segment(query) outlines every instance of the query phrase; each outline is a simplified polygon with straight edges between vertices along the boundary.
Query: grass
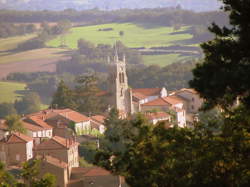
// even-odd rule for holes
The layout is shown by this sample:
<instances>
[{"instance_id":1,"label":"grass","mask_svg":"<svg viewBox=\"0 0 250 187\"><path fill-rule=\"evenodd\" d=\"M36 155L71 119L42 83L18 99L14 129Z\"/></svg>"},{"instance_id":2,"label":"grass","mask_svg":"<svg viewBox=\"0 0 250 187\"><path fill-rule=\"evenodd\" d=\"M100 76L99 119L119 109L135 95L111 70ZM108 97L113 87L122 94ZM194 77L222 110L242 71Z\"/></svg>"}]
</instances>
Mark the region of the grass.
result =
<instances>
[{"instance_id":1,"label":"grass","mask_svg":"<svg viewBox=\"0 0 250 187\"><path fill-rule=\"evenodd\" d=\"M181 56L178 54L168 54L166 55L145 55L143 56L144 64L147 65L157 65L162 66L162 67L173 63L179 61L183 60L188 58L189 57Z\"/></svg>"},{"instance_id":2,"label":"grass","mask_svg":"<svg viewBox=\"0 0 250 187\"><path fill-rule=\"evenodd\" d=\"M26 84L22 83L8 82L0 82L0 103L7 102L13 102L17 99L21 97L25 91Z\"/></svg>"},{"instance_id":3,"label":"grass","mask_svg":"<svg viewBox=\"0 0 250 187\"><path fill-rule=\"evenodd\" d=\"M31 39L35 37L37 35L33 34L27 34L29 35L18 36L6 38L0 39L0 50L1 52L15 49L17 46L19 44L26 41Z\"/></svg>"},{"instance_id":4,"label":"grass","mask_svg":"<svg viewBox=\"0 0 250 187\"><path fill-rule=\"evenodd\" d=\"M100 25L88 26L76 27L71 29L70 33L65 35L65 43L68 47L73 48L77 48L77 40L83 38L92 42L97 45L98 44L114 44L118 40L122 41L126 46L134 48L135 47L145 47L150 48L148 47L166 46L175 45L176 43L180 44L181 42L192 38L192 34L182 33L180 31L186 31L189 27L188 26L182 27L180 30L176 31L173 30L173 27L161 27L163 26L155 27L151 27L141 26L131 23L113 23L111 24L104 24ZM61 37L57 37L46 44L53 47L57 47L61 45ZM106 28L112 28L112 31L97 31L100 29L104 29ZM122 36L119 35L119 31L124 31L124 35Z\"/></svg>"},{"instance_id":5,"label":"grass","mask_svg":"<svg viewBox=\"0 0 250 187\"><path fill-rule=\"evenodd\" d=\"M61 57L65 55L64 53L68 51L68 50L60 48L41 48L43 49L38 49L26 51L14 53L10 52L9 53L7 52L0 53L0 64L4 64L8 63L19 62L35 60L50 59Z\"/></svg>"}]
</instances>

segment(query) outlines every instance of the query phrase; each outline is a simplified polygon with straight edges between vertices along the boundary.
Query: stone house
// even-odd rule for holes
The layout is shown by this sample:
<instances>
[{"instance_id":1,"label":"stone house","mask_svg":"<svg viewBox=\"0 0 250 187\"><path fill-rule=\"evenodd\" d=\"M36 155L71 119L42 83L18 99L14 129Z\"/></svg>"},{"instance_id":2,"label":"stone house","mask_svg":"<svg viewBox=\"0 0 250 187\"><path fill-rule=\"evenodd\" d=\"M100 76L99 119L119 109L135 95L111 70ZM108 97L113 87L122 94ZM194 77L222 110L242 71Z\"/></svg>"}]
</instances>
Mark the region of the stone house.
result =
<instances>
[{"instance_id":1,"label":"stone house","mask_svg":"<svg viewBox=\"0 0 250 187\"><path fill-rule=\"evenodd\" d=\"M34 149L34 154L37 155L48 155L56 158L66 163L68 163L67 164L69 168L69 175L72 167L79 167L79 163L78 150L79 143L74 140L76 139L66 139L58 136L54 136L54 137L48 140L43 141L41 144L37 145Z\"/></svg>"},{"instance_id":2,"label":"stone house","mask_svg":"<svg viewBox=\"0 0 250 187\"><path fill-rule=\"evenodd\" d=\"M155 125L156 124L159 122L171 122L171 115L165 112L157 111L159 112L147 112L145 113L145 117L152 123Z\"/></svg>"},{"instance_id":3,"label":"stone house","mask_svg":"<svg viewBox=\"0 0 250 187\"><path fill-rule=\"evenodd\" d=\"M0 118L0 140L4 138L8 135L9 135L8 127L7 126L5 122L5 120L1 120Z\"/></svg>"},{"instance_id":4,"label":"stone house","mask_svg":"<svg viewBox=\"0 0 250 187\"><path fill-rule=\"evenodd\" d=\"M16 133L12 133L7 136L0 141L0 160L8 165L21 165L21 163L26 161L32 158L33 156L33 140L32 138L21 133L15 132Z\"/></svg>"},{"instance_id":5,"label":"stone house","mask_svg":"<svg viewBox=\"0 0 250 187\"><path fill-rule=\"evenodd\" d=\"M53 174L56 178L56 186L59 187L67 187L68 181L69 183L70 174L68 168L69 170L67 163L61 160L51 156L47 155L37 155L36 158L37 159L41 160L40 170L39 177L41 178L45 175L43 174L49 173Z\"/></svg>"}]
</instances>

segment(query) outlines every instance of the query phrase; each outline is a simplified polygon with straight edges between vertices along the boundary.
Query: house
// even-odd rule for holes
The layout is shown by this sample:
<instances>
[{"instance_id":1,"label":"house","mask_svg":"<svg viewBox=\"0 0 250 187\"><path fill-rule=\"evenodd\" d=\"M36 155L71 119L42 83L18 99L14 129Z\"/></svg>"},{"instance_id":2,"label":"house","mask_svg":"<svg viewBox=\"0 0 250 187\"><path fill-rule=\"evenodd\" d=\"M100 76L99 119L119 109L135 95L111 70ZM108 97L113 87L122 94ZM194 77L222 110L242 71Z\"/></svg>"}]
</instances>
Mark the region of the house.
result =
<instances>
[{"instance_id":1,"label":"house","mask_svg":"<svg viewBox=\"0 0 250 187\"><path fill-rule=\"evenodd\" d=\"M33 139L30 137L21 133L17 132L10 134L1 140L0 141L0 160L8 165L20 165L21 163L26 161L32 158L33 156Z\"/></svg>"},{"instance_id":2,"label":"house","mask_svg":"<svg viewBox=\"0 0 250 187\"><path fill-rule=\"evenodd\" d=\"M46 173L50 173L54 175L56 178L56 186L61 187L67 187L68 181L69 183L70 174L68 168L68 164L65 162L59 159L52 156L46 155L37 155L36 158L37 159L41 160L39 176L38 177L42 178Z\"/></svg>"},{"instance_id":3,"label":"house","mask_svg":"<svg viewBox=\"0 0 250 187\"><path fill-rule=\"evenodd\" d=\"M102 134L104 134L105 130L106 129L104 125L105 121L105 118L107 117L100 115L94 115L96 116L92 116L90 117L91 129L95 129L101 133Z\"/></svg>"},{"instance_id":4,"label":"house","mask_svg":"<svg viewBox=\"0 0 250 187\"><path fill-rule=\"evenodd\" d=\"M87 134L90 132L91 128L90 122L90 118L73 110L69 109L64 109L58 110L52 109L54 110L49 110L43 111L47 113L47 117L46 121L49 123L51 123L51 121L57 122L60 124L66 124L68 128L72 128L71 127L72 124L74 127L74 129L78 136L79 135Z\"/></svg>"},{"instance_id":5,"label":"house","mask_svg":"<svg viewBox=\"0 0 250 187\"><path fill-rule=\"evenodd\" d=\"M63 161L63 162L67 163L68 167L69 167L69 173L72 167L79 167L78 149L79 143L74 140L76 139L66 139L58 136L54 136L53 138L44 141L35 147L34 148L34 154L37 155L48 155L56 158Z\"/></svg>"},{"instance_id":6,"label":"house","mask_svg":"<svg viewBox=\"0 0 250 187\"><path fill-rule=\"evenodd\" d=\"M145 113L145 117L152 123L155 125L156 124L159 122L171 122L171 115L165 112L157 111L159 112L147 112Z\"/></svg>"},{"instance_id":7,"label":"house","mask_svg":"<svg viewBox=\"0 0 250 187\"><path fill-rule=\"evenodd\" d=\"M176 119L178 126L183 127L186 125L186 114L185 109L183 109L185 104L184 104L183 100L182 100L175 96L168 96L166 97L161 97L146 103L141 105L141 108L142 112L146 112L150 111L155 110L163 111L172 113Z\"/></svg>"},{"instance_id":8,"label":"house","mask_svg":"<svg viewBox=\"0 0 250 187\"><path fill-rule=\"evenodd\" d=\"M33 115L29 115L22 119L23 123L23 126L27 129L28 133L28 135L32 136L34 138L36 143L40 143L42 139L47 138L52 138L53 134L53 129L49 124L44 121L44 117L42 116Z\"/></svg>"}]
</instances>

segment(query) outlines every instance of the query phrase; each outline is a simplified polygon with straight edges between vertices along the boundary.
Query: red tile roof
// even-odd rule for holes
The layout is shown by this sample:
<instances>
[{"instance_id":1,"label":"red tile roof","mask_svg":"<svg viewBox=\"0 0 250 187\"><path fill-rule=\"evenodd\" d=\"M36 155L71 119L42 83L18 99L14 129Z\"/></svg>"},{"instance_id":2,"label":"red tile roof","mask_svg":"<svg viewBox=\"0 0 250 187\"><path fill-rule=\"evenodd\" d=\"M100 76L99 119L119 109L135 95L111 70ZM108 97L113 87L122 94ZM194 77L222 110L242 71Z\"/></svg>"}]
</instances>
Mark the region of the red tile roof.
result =
<instances>
[{"instance_id":1,"label":"red tile roof","mask_svg":"<svg viewBox=\"0 0 250 187\"><path fill-rule=\"evenodd\" d=\"M100 91L100 92L95 95L98 96L104 96L108 95L108 92L106 91Z\"/></svg>"},{"instance_id":2,"label":"red tile roof","mask_svg":"<svg viewBox=\"0 0 250 187\"><path fill-rule=\"evenodd\" d=\"M185 91L189 92L193 94L198 94L198 93L195 89L189 88L183 88L179 90L174 93L186 92Z\"/></svg>"},{"instance_id":3,"label":"red tile roof","mask_svg":"<svg viewBox=\"0 0 250 187\"><path fill-rule=\"evenodd\" d=\"M26 122L23 121L22 124L24 128L33 132L41 131L45 130L43 128L37 125L34 125L30 123Z\"/></svg>"},{"instance_id":4,"label":"red tile roof","mask_svg":"<svg viewBox=\"0 0 250 187\"><path fill-rule=\"evenodd\" d=\"M78 145L78 142L75 141L71 139L66 139L58 136L54 136L54 137L50 139L43 142L35 147L35 150L45 150L62 149L68 149L73 146Z\"/></svg>"},{"instance_id":5,"label":"red tile roof","mask_svg":"<svg viewBox=\"0 0 250 187\"><path fill-rule=\"evenodd\" d=\"M85 122L91 120L88 117L73 110L69 109L64 109L62 110L53 110L53 112L58 114L66 118L66 119L70 119L69 120L77 123L81 122Z\"/></svg>"},{"instance_id":6,"label":"red tile roof","mask_svg":"<svg viewBox=\"0 0 250 187\"><path fill-rule=\"evenodd\" d=\"M47 155L45 155L44 160L45 161L55 166L63 168L67 168L68 164L65 162L54 157Z\"/></svg>"},{"instance_id":7,"label":"red tile roof","mask_svg":"<svg viewBox=\"0 0 250 187\"><path fill-rule=\"evenodd\" d=\"M147 98L147 96L142 94L138 92L133 92L133 97L134 97L140 100L143 99Z\"/></svg>"},{"instance_id":8,"label":"red tile roof","mask_svg":"<svg viewBox=\"0 0 250 187\"><path fill-rule=\"evenodd\" d=\"M162 89L163 88L140 88L136 89L132 89L133 94L135 93L139 93L145 96L152 96L159 95Z\"/></svg>"},{"instance_id":9,"label":"red tile roof","mask_svg":"<svg viewBox=\"0 0 250 187\"><path fill-rule=\"evenodd\" d=\"M31 141L32 141L34 140L30 137L21 133L17 132L13 133L8 136L6 141L5 142L10 144L15 143L27 143Z\"/></svg>"},{"instance_id":10,"label":"red tile roof","mask_svg":"<svg viewBox=\"0 0 250 187\"><path fill-rule=\"evenodd\" d=\"M94 120L95 121L103 124L105 120L106 117L101 115L94 115L96 116L91 116L91 120Z\"/></svg>"},{"instance_id":11,"label":"red tile roof","mask_svg":"<svg viewBox=\"0 0 250 187\"><path fill-rule=\"evenodd\" d=\"M176 104L183 103L183 101L177 97L175 96L169 96L162 98L158 98L154 100L147 103L143 104L143 106L171 106Z\"/></svg>"},{"instance_id":12,"label":"red tile roof","mask_svg":"<svg viewBox=\"0 0 250 187\"><path fill-rule=\"evenodd\" d=\"M26 119L30 120L37 125L42 128L46 130L49 130L53 128L49 125L38 116L30 116Z\"/></svg>"}]
</instances>

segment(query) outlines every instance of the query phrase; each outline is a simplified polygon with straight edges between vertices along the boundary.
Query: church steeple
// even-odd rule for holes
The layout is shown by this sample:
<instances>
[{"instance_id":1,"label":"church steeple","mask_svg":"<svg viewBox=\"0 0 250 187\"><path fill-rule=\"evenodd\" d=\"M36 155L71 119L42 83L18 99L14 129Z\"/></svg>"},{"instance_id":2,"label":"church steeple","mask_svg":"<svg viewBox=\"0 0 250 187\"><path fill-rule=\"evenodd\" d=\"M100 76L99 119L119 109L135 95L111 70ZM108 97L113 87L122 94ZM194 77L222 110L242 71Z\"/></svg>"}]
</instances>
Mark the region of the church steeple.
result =
<instances>
[{"instance_id":1,"label":"church steeple","mask_svg":"<svg viewBox=\"0 0 250 187\"><path fill-rule=\"evenodd\" d=\"M120 111L122 111L127 114L133 113L132 112L132 97L131 90L128 86L128 81L126 71L126 58L124 54L123 59L121 62L119 59L118 53L115 46L115 51L114 62L110 62L109 73L109 91L111 98L111 102L113 106L114 107Z\"/></svg>"}]
</instances>

